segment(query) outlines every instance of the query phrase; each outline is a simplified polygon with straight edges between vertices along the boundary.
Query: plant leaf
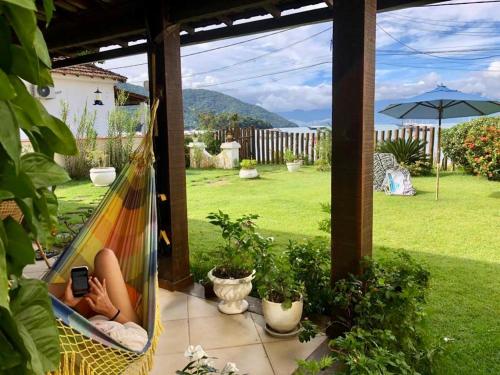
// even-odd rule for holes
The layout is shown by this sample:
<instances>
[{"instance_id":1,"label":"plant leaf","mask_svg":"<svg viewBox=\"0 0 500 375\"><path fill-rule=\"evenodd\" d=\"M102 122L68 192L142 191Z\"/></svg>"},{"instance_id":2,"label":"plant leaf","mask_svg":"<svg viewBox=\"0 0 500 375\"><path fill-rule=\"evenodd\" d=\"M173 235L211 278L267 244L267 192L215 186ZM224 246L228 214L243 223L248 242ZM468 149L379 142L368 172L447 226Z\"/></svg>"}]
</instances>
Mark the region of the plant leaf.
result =
<instances>
[{"instance_id":1,"label":"plant leaf","mask_svg":"<svg viewBox=\"0 0 500 375\"><path fill-rule=\"evenodd\" d=\"M23 227L9 216L8 218L4 220L4 225L8 240L6 248L7 266L8 275L14 274L15 276L20 277L23 269L26 265L35 263L35 256L31 241Z\"/></svg>"},{"instance_id":2,"label":"plant leaf","mask_svg":"<svg viewBox=\"0 0 500 375\"><path fill-rule=\"evenodd\" d=\"M19 279L19 286L13 294L11 301L11 310L18 327L22 327L21 332L25 343L31 339L36 352L29 351L32 356L31 361L34 370L41 366L41 370L40 374L55 370L59 365L60 355L58 332L52 309L52 305L48 294L47 285L44 281L29 279Z\"/></svg>"},{"instance_id":3,"label":"plant leaf","mask_svg":"<svg viewBox=\"0 0 500 375\"><path fill-rule=\"evenodd\" d=\"M46 18L46 25L48 26L52 18L55 7L53 3L53 0L43 0L43 4Z\"/></svg>"},{"instance_id":4,"label":"plant leaf","mask_svg":"<svg viewBox=\"0 0 500 375\"><path fill-rule=\"evenodd\" d=\"M0 143L9 157L14 163L17 172L19 166L19 156L21 152L20 133L16 118L9 102L0 100L0 118L2 121L0 128Z\"/></svg>"},{"instance_id":5,"label":"plant leaf","mask_svg":"<svg viewBox=\"0 0 500 375\"><path fill-rule=\"evenodd\" d=\"M29 54L34 48L34 42L37 26L35 12L32 10L24 8L14 5L7 5L6 9L6 14L10 23L23 47Z\"/></svg>"},{"instance_id":6,"label":"plant leaf","mask_svg":"<svg viewBox=\"0 0 500 375\"><path fill-rule=\"evenodd\" d=\"M16 91L17 97L13 99L13 103L20 107L31 119L35 125L39 125L43 122L43 118L40 112L39 107L36 100L28 91L26 87L20 79L16 76L10 75L9 78Z\"/></svg>"},{"instance_id":7,"label":"plant leaf","mask_svg":"<svg viewBox=\"0 0 500 375\"><path fill-rule=\"evenodd\" d=\"M37 27L35 32L34 39L34 46L36 53L38 57L46 67L50 68L51 66L51 60L48 51L47 46L42 33L40 29Z\"/></svg>"},{"instance_id":8,"label":"plant leaf","mask_svg":"<svg viewBox=\"0 0 500 375\"><path fill-rule=\"evenodd\" d=\"M20 7L34 11L38 10L36 8L35 2L32 0L0 0L0 2L9 3L14 5Z\"/></svg>"},{"instance_id":9,"label":"plant leaf","mask_svg":"<svg viewBox=\"0 0 500 375\"><path fill-rule=\"evenodd\" d=\"M0 329L0 373L3 374L2 371L9 370L13 373L13 368L17 367L17 366L21 365L22 361L22 356L17 352L12 344Z\"/></svg>"},{"instance_id":10,"label":"plant leaf","mask_svg":"<svg viewBox=\"0 0 500 375\"><path fill-rule=\"evenodd\" d=\"M46 140L50 141L50 145L53 151L65 155L76 155L78 151L75 138L74 138L73 134L67 125L55 116L51 116L50 121L47 122L51 125L45 127L41 127L40 130L43 136Z\"/></svg>"},{"instance_id":11,"label":"plant leaf","mask_svg":"<svg viewBox=\"0 0 500 375\"><path fill-rule=\"evenodd\" d=\"M12 44L10 50L12 58L11 73L12 73L33 84L38 84L39 80L38 66L38 62L34 58L35 54L31 55L27 53L27 51L18 45Z\"/></svg>"},{"instance_id":12,"label":"plant leaf","mask_svg":"<svg viewBox=\"0 0 500 375\"><path fill-rule=\"evenodd\" d=\"M10 50L11 46L11 32L9 27L4 17L0 15L0 39L3 43L0 43L0 68L7 72L10 72L11 66L11 54Z\"/></svg>"},{"instance_id":13,"label":"plant leaf","mask_svg":"<svg viewBox=\"0 0 500 375\"><path fill-rule=\"evenodd\" d=\"M40 153L29 153L21 156L21 170L28 175L36 189L61 184L70 180L70 179L66 171L51 159L45 155Z\"/></svg>"},{"instance_id":14,"label":"plant leaf","mask_svg":"<svg viewBox=\"0 0 500 375\"><path fill-rule=\"evenodd\" d=\"M8 291L9 291L7 274L6 251L5 244L4 246L4 241L0 237L0 307L9 308L9 300ZM0 225L3 230L3 223L4 222L0 221Z\"/></svg>"},{"instance_id":15,"label":"plant leaf","mask_svg":"<svg viewBox=\"0 0 500 375\"><path fill-rule=\"evenodd\" d=\"M0 100L9 100L15 97L16 95L14 88L10 82L8 77L6 73L1 69L0 70Z\"/></svg>"}]
</instances>

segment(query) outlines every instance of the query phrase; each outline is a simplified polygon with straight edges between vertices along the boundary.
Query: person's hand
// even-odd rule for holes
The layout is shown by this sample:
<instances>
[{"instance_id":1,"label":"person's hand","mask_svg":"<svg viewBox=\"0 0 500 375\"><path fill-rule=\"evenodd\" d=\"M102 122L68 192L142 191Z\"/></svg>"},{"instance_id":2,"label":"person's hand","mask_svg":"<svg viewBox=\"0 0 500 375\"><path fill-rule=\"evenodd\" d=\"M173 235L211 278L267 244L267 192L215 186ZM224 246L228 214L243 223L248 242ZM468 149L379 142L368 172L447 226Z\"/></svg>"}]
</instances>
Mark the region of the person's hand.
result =
<instances>
[{"instance_id":1,"label":"person's hand","mask_svg":"<svg viewBox=\"0 0 500 375\"><path fill-rule=\"evenodd\" d=\"M63 298L63 302L70 307L74 307L81 301L83 297L75 297L73 293L72 286L72 281L71 276L66 286Z\"/></svg>"},{"instance_id":2,"label":"person's hand","mask_svg":"<svg viewBox=\"0 0 500 375\"><path fill-rule=\"evenodd\" d=\"M113 318L117 314L118 310L112 303L109 298L106 287L106 281L104 278L102 284L97 277L92 277L89 282L90 286L90 293L85 296L85 298L92 310L97 313L105 316L109 319Z\"/></svg>"}]
</instances>

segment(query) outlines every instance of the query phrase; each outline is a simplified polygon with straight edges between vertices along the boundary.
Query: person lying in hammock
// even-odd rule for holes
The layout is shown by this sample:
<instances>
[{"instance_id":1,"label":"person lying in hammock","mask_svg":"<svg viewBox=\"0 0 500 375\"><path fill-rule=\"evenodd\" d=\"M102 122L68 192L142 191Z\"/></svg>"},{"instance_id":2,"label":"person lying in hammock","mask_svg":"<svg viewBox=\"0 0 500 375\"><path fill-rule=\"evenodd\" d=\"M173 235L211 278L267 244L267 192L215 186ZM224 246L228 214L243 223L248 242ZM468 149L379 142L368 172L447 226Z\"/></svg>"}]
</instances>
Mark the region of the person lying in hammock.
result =
<instances>
[{"instance_id":1,"label":"person lying in hammock","mask_svg":"<svg viewBox=\"0 0 500 375\"><path fill-rule=\"evenodd\" d=\"M55 284L49 285L49 291L64 303L88 319L96 327L129 349L136 351L142 350L148 341L147 332L139 325L140 321L134 307L137 302L137 297L130 293L124 279L115 253L109 249L101 249L94 258L94 269L93 275L89 277L90 292L82 297L75 297L73 293L71 276L65 286ZM132 303L132 298L136 300L136 303Z\"/></svg>"}]
</instances>

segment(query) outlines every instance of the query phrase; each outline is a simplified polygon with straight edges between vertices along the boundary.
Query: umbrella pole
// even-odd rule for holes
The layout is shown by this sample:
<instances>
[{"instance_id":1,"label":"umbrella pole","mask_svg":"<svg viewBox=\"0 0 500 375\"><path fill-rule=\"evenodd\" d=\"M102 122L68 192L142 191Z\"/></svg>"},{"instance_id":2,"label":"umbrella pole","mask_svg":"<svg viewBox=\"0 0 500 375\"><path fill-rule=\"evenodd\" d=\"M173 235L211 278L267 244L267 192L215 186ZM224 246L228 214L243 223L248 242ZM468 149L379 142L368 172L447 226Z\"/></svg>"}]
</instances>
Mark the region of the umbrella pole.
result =
<instances>
[{"instance_id":1,"label":"umbrella pole","mask_svg":"<svg viewBox=\"0 0 500 375\"><path fill-rule=\"evenodd\" d=\"M439 197L439 177L441 158L440 148L441 146L441 125L442 109L440 109L439 112L438 132L437 149L437 157L436 178L436 193L435 200L437 201Z\"/></svg>"}]
</instances>

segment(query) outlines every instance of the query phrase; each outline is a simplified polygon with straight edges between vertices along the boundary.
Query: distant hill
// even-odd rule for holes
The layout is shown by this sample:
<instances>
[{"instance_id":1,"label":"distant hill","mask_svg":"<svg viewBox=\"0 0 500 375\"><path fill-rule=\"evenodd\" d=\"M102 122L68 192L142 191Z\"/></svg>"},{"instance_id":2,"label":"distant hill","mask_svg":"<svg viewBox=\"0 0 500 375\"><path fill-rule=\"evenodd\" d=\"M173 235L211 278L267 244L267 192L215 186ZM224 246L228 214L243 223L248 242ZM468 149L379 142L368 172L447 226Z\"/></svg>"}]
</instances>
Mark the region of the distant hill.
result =
<instances>
[{"instance_id":1,"label":"distant hill","mask_svg":"<svg viewBox=\"0 0 500 375\"><path fill-rule=\"evenodd\" d=\"M225 112L238 113L239 115L251 117L270 123L274 128L283 127L298 127L296 124L275 113L266 110L259 106L246 103L233 97L219 92L201 89L183 89L184 113L184 119L185 127L193 128L197 128L197 121L198 113L211 112L217 114Z\"/></svg>"}]
</instances>

